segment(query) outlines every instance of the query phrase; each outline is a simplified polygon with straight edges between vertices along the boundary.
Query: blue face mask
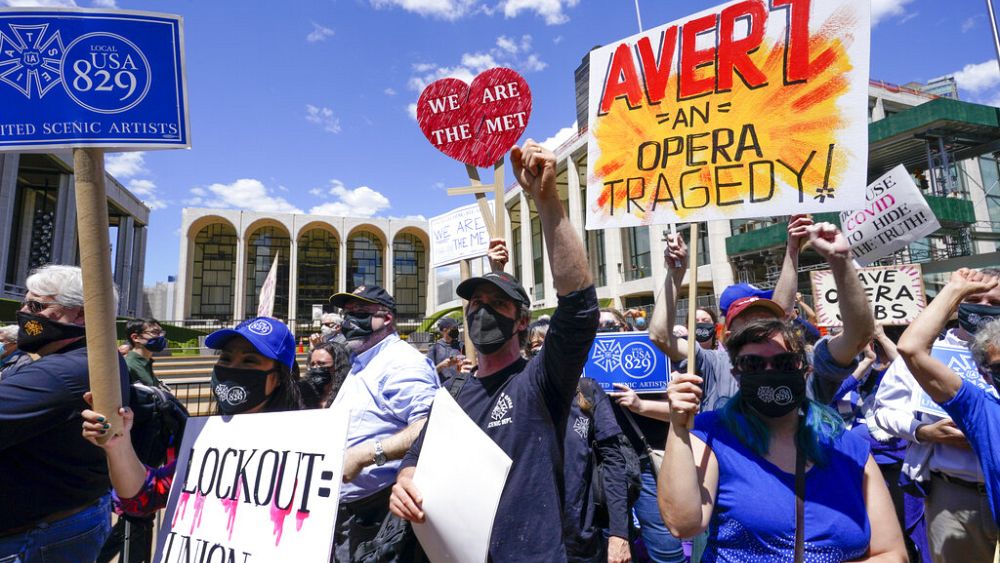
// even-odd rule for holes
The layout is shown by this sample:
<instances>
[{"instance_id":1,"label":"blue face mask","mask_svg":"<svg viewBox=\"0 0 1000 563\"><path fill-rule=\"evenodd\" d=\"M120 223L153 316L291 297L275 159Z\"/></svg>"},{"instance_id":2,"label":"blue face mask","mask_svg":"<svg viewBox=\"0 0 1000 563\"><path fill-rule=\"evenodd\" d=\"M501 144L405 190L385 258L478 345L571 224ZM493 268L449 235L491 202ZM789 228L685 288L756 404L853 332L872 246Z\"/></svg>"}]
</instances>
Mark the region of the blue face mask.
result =
<instances>
[{"instance_id":1,"label":"blue face mask","mask_svg":"<svg viewBox=\"0 0 1000 563\"><path fill-rule=\"evenodd\" d=\"M148 350L152 352L160 352L164 350L167 346L167 340L165 336L160 336L148 339L143 346Z\"/></svg>"},{"instance_id":2,"label":"blue face mask","mask_svg":"<svg viewBox=\"0 0 1000 563\"><path fill-rule=\"evenodd\" d=\"M641 317L637 317L634 321L634 325L637 330L645 330L646 326L646 321L645 319Z\"/></svg>"}]
</instances>

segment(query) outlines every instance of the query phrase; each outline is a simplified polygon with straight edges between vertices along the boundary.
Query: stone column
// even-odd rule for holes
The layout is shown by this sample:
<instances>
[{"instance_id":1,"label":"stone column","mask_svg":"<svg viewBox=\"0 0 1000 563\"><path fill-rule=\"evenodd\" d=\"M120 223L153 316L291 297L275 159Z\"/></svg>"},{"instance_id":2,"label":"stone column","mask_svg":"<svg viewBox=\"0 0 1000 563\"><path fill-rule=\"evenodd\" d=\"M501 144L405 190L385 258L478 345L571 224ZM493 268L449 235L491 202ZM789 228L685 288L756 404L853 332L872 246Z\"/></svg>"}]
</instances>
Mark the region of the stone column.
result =
<instances>
[{"instance_id":1,"label":"stone column","mask_svg":"<svg viewBox=\"0 0 1000 563\"><path fill-rule=\"evenodd\" d=\"M290 245L289 267L288 322L291 329L294 335L297 321L297 286L298 282L297 277L298 248L297 239L293 230L291 238Z\"/></svg>"},{"instance_id":2,"label":"stone column","mask_svg":"<svg viewBox=\"0 0 1000 563\"><path fill-rule=\"evenodd\" d=\"M16 248L11 248L10 242L13 237L12 229L17 188L17 171L19 163L19 153L5 153L0 155L0 238L7 242L0 245L0 287L7 282L7 265L10 252L16 252ZM17 297L11 294L11 298Z\"/></svg>"},{"instance_id":3,"label":"stone column","mask_svg":"<svg viewBox=\"0 0 1000 563\"><path fill-rule=\"evenodd\" d=\"M148 230L144 225L137 225L134 229L134 237L132 259L132 273L130 281L132 299L130 303L131 309L136 317L141 317L147 314L144 310L143 302L144 300L144 268L145 254Z\"/></svg>"},{"instance_id":4,"label":"stone column","mask_svg":"<svg viewBox=\"0 0 1000 563\"><path fill-rule=\"evenodd\" d=\"M529 295L531 295L531 289L534 285L534 276L532 260L532 244L530 218L530 210L527 198L519 189L520 206L521 252L521 263L522 279L519 280L524 288L529 291ZM534 302L533 294L532 298Z\"/></svg>"},{"instance_id":5,"label":"stone column","mask_svg":"<svg viewBox=\"0 0 1000 563\"><path fill-rule=\"evenodd\" d=\"M123 316L128 316L128 306L132 297L129 285L131 277L135 221L132 216L126 215L120 217L119 221L116 248L115 268L113 274L113 279L119 290L118 315Z\"/></svg>"},{"instance_id":6,"label":"stone column","mask_svg":"<svg viewBox=\"0 0 1000 563\"><path fill-rule=\"evenodd\" d=\"M236 278L235 283L233 304L234 308L233 313L233 320L242 320L244 316L245 284L246 270L247 237L241 217L237 224L237 234L236 263L235 274Z\"/></svg>"}]
</instances>

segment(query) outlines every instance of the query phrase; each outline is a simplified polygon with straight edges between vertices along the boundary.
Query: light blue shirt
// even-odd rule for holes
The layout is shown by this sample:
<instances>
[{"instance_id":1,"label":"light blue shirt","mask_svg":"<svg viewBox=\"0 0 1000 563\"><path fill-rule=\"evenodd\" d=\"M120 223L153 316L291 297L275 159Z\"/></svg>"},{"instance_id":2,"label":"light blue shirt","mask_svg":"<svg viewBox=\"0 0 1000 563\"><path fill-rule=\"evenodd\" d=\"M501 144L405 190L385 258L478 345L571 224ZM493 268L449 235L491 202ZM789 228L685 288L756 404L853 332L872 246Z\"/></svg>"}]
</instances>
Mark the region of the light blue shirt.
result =
<instances>
[{"instance_id":1,"label":"light blue shirt","mask_svg":"<svg viewBox=\"0 0 1000 563\"><path fill-rule=\"evenodd\" d=\"M370 440L383 440L397 433L416 421L427 416L439 385L435 369L425 356L393 333L373 347L354 358L352 368L337 396L334 408L349 408L353 411L346 444L348 448ZM380 467L371 464L349 483L342 484L340 491L340 502L349 502L366 497L394 483L400 460L388 462Z\"/></svg>"}]
</instances>

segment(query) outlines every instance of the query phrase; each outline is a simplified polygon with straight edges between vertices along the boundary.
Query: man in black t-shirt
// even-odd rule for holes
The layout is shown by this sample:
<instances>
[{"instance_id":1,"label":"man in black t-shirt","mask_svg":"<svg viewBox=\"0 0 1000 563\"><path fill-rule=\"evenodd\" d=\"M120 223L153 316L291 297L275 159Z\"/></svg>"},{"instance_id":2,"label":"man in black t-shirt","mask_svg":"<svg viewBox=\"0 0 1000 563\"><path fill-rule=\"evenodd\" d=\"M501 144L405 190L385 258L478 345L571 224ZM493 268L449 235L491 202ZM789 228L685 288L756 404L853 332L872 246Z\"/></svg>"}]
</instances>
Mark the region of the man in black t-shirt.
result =
<instances>
[{"instance_id":1,"label":"man in black t-shirt","mask_svg":"<svg viewBox=\"0 0 1000 563\"><path fill-rule=\"evenodd\" d=\"M556 187L556 164L555 155L531 140L511 151L511 163L524 192L536 201L558 300L545 343L539 354L529 361L520 356L521 339L530 319L530 299L521 284L507 273L495 271L460 283L456 293L468 301L465 312L470 337L476 347L479 364L455 399L474 422L511 457L513 463L494 519L489 554L491 561L532 561L555 562L567 560L562 536L563 444L570 405L597 328L598 304L582 241L567 217ZM423 441L423 432L404 458L390 501L390 509L397 515L410 521L423 521L419 491L411 481Z\"/></svg>"},{"instance_id":2,"label":"man in black t-shirt","mask_svg":"<svg viewBox=\"0 0 1000 563\"><path fill-rule=\"evenodd\" d=\"M453 319L446 317L441 319L437 324L440 336L429 348L426 354L435 368L443 385L451 387L449 382L457 375L463 354L463 350L459 338L458 322Z\"/></svg>"}]
</instances>

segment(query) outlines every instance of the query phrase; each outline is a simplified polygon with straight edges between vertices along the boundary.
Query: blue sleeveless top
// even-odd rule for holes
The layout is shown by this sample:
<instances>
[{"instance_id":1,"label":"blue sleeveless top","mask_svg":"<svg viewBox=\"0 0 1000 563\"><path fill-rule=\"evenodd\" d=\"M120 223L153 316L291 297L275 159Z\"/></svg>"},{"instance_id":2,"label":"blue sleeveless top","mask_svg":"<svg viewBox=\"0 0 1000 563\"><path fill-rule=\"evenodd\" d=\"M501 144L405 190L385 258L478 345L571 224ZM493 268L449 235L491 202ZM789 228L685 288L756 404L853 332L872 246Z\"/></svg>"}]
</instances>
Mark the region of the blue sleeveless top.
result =
<instances>
[{"instance_id":1,"label":"blue sleeveless top","mask_svg":"<svg viewBox=\"0 0 1000 563\"><path fill-rule=\"evenodd\" d=\"M748 563L755 562L787 562L793 560L795 533L795 475L781 470L743 445L726 427L718 411L702 413L696 417L693 433L711 448L718 460L719 482L715 505L709 528L708 545L702 561L707 563L720 562ZM864 467L869 454L869 445L861 437L845 432L834 441L829 464L825 466L814 465L806 472L805 531L805 561L818 563L837 562L863 557L869 544L870 528L863 493Z\"/></svg>"}]
</instances>

